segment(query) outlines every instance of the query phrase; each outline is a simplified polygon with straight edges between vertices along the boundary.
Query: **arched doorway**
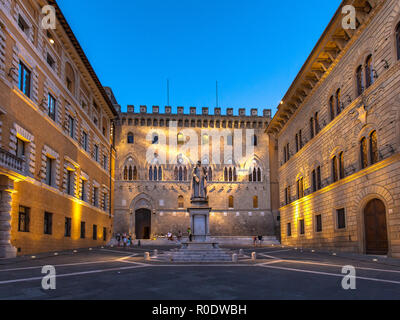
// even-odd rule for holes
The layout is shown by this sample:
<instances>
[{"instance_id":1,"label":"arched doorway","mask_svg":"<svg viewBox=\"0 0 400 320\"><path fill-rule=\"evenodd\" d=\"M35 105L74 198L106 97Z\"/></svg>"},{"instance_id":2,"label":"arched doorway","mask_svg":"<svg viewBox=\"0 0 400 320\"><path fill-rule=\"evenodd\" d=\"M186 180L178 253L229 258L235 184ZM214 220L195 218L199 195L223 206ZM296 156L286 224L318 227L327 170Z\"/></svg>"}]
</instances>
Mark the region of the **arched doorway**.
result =
<instances>
[{"instance_id":1,"label":"arched doorway","mask_svg":"<svg viewBox=\"0 0 400 320\"><path fill-rule=\"evenodd\" d=\"M386 216L386 209L384 203L378 199L374 199L369 201L364 210L365 235L366 249L366 253L368 254L387 255L389 246L388 243L387 227Z\"/></svg>"},{"instance_id":2,"label":"arched doorway","mask_svg":"<svg viewBox=\"0 0 400 320\"><path fill-rule=\"evenodd\" d=\"M139 209L135 211L135 230L136 238L139 239L150 239L151 229L151 211L148 209Z\"/></svg>"}]
</instances>

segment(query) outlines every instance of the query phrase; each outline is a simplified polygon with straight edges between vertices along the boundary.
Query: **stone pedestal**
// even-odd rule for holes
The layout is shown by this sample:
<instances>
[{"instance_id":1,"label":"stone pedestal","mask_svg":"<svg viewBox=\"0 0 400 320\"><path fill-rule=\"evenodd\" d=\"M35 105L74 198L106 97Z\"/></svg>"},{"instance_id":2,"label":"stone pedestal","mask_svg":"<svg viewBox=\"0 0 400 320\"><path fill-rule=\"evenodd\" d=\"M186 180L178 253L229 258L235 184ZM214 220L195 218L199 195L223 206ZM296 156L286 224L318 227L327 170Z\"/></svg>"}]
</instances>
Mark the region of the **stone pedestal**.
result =
<instances>
[{"instance_id":1,"label":"stone pedestal","mask_svg":"<svg viewBox=\"0 0 400 320\"><path fill-rule=\"evenodd\" d=\"M9 178L5 176L1 176L0 179L0 258L12 258L16 257L17 251L10 243L11 231L11 206L13 187L13 182Z\"/></svg>"},{"instance_id":2,"label":"stone pedestal","mask_svg":"<svg viewBox=\"0 0 400 320\"><path fill-rule=\"evenodd\" d=\"M208 200L204 199L191 199L192 206L188 210L190 216L191 226L193 237L193 242L208 242L210 239L209 216L211 209L208 205Z\"/></svg>"}]
</instances>

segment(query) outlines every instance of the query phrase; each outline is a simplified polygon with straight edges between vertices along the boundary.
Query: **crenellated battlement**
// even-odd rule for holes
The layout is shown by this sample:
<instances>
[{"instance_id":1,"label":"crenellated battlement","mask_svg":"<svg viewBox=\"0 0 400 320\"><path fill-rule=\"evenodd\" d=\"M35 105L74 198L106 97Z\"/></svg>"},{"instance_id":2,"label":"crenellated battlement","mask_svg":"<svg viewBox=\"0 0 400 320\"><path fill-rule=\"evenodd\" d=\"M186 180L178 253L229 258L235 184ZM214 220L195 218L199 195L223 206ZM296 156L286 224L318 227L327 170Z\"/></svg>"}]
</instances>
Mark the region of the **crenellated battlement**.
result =
<instances>
[{"instance_id":1,"label":"crenellated battlement","mask_svg":"<svg viewBox=\"0 0 400 320\"><path fill-rule=\"evenodd\" d=\"M151 112L148 112L148 109L146 105L142 105L137 109L132 105L127 105L127 112L120 112L121 117L125 116L134 115L148 115L152 116L156 115L173 116L191 116L202 117L206 116L215 117L246 117L267 118L267 120L270 120L272 116L272 112L271 109L264 109L261 116L259 114L258 109L254 108L250 109L250 114L246 113L246 108L240 108L237 114L234 114L234 108L227 108L225 114L222 114L222 108L214 108L214 113L212 116L209 112L209 108L205 107L201 108L201 113L198 113L198 107L189 107L189 113L185 113L185 108L182 106L177 106L177 113L172 113L172 106L165 106L164 113L161 113L159 106L153 106Z\"/></svg>"}]
</instances>

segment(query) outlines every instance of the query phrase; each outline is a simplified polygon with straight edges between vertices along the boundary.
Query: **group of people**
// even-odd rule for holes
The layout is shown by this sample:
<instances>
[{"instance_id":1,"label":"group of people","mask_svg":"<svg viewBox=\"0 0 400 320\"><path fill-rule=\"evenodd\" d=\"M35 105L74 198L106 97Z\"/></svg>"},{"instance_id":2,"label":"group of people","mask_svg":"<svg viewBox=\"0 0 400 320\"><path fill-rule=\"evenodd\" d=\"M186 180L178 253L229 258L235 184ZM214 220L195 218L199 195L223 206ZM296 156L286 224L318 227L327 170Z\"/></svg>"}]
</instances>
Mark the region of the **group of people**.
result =
<instances>
[{"instance_id":1,"label":"group of people","mask_svg":"<svg viewBox=\"0 0 400 320\"><path fill-rule=\"evenodd\" d=\"M134 245L134 241L131 235L125 233L121 235L119 232L116 236L116 239L118 243L118 247L119 247L123 246L124 248L133 246ZM140 245L140 240L138 243L139 247Z\"/></svg>"},{"instance_id":2,"label":"group of people","mask_svg":"<svg viewBox=\"0 0 400 320\"><path fill-rule=\"evenodd\" d=\"M253 242L254 246L257 246L257 244L260 246L262 246L263 236L259 236L261 235L257 236L254 236L253 238Z\"/></svg>"},{"instance_id":3,"label":"group of people","mask_svg":"<svg viewBox=\"0 0 400 320\"><path fill-rule=\"evenodd\" d=\"M193 236L191 228L189 227L187 230L188 238L191 243L193 239ZM182 231L179 230L177 235L176 236L176 240L180 243L182 240L183 236ZM167 235L167 239L170 241L175 241L175 236L172 232L168 232Z\"/></svg>"}]
</instances>

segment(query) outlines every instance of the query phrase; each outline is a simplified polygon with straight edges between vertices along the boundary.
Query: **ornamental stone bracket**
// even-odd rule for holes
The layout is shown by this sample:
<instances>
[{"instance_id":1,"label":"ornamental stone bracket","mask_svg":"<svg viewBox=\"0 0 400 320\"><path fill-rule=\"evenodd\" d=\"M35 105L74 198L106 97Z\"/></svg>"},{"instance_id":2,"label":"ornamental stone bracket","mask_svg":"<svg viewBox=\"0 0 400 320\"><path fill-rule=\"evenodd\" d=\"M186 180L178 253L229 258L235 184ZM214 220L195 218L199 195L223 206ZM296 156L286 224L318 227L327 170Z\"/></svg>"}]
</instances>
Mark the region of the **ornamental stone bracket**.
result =
<instances>
[{"instance_id":1,"label":"ornamental stone bracket","mask_svg":"<svg viewBox=\"0 0 400 320\"><path fill-rule=\"evenodd\" d=\"M0 258L12 258L16 257L17 250L12 246L10 241L11 235L11 208L12 194L14 191L14 182L6 176L2 175L0 177Z\"/></svg>"}]
</instances>

